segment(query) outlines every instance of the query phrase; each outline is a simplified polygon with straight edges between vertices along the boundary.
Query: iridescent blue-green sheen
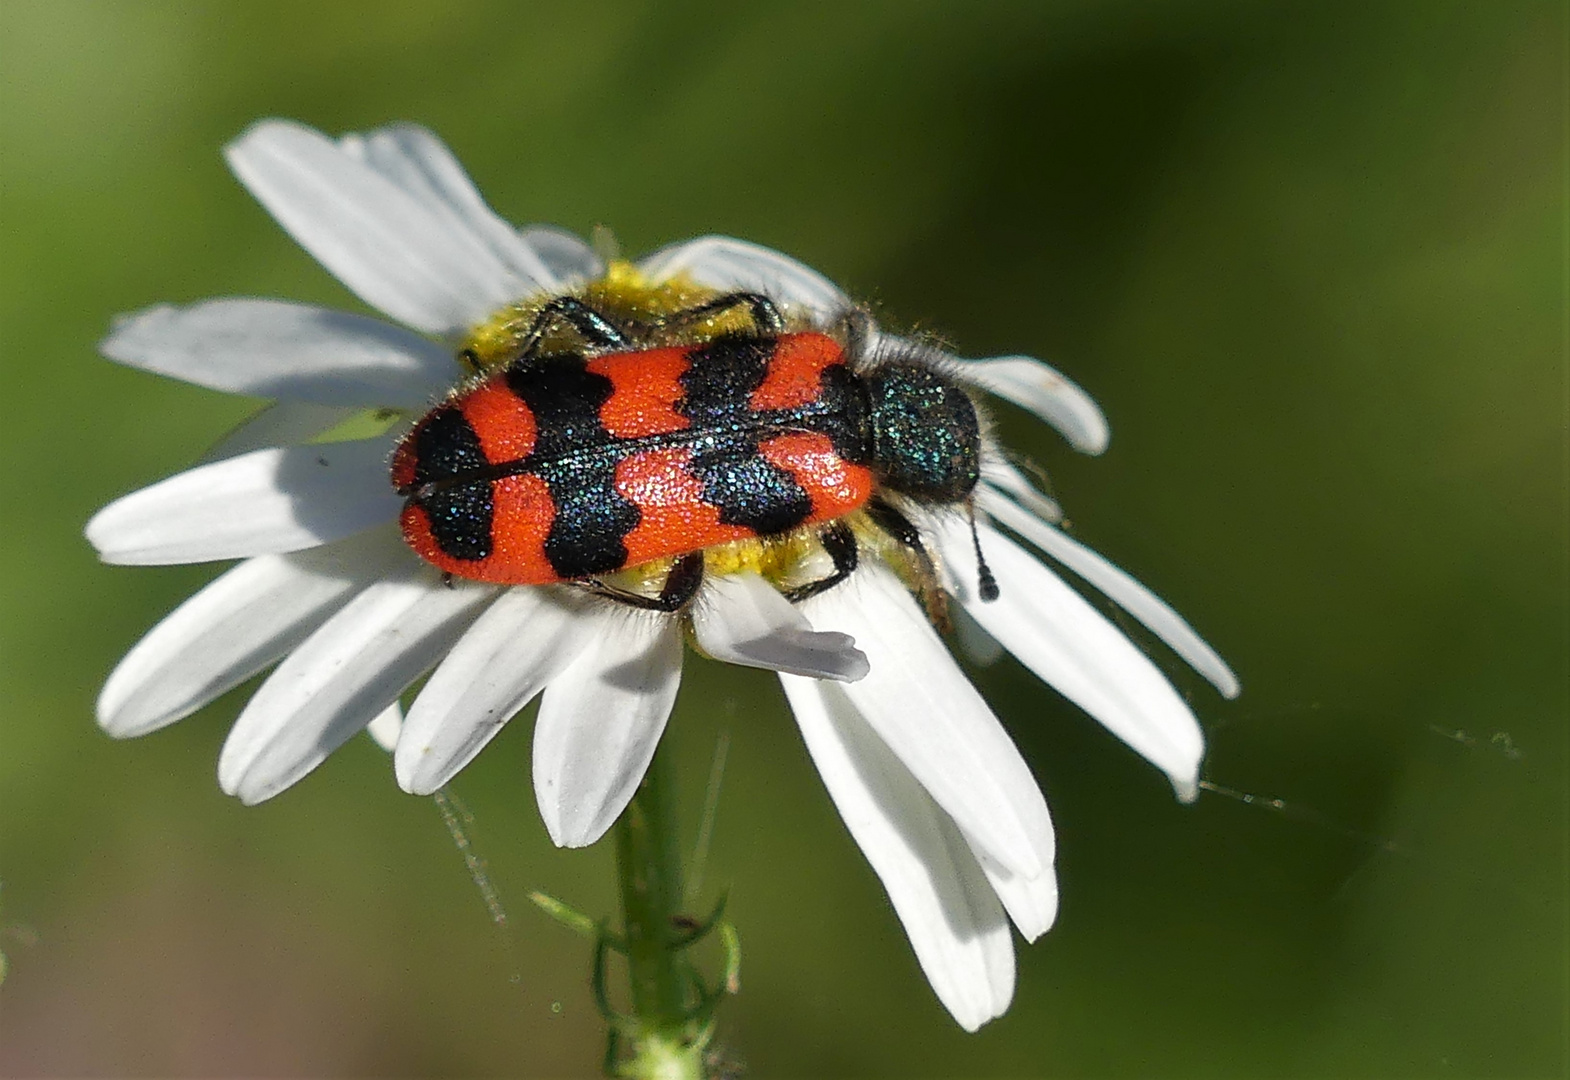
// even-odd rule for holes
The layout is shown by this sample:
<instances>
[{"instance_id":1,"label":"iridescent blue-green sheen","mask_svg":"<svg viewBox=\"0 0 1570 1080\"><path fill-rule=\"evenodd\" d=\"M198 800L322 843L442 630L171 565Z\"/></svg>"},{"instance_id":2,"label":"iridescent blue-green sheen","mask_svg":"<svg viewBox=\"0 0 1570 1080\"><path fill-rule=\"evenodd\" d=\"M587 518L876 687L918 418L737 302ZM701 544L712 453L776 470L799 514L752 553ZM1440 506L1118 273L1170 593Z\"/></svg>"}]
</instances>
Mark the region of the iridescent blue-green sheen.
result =
<instances>
[{"instance_id":1,"label":"iridescent blue-green sheen","mask_svg":"<svg viewBox=\"0 0 1570 1080\"><path fill-rule=\"evenodd\" d=\"M865 377L873 431L873 459L881 482L891 489L919 499L952 502L966 498L979 480L979 424L974 406L967 394L941 375L923 366L894 364L874 370Z\"/></svg>"}]
</instances>

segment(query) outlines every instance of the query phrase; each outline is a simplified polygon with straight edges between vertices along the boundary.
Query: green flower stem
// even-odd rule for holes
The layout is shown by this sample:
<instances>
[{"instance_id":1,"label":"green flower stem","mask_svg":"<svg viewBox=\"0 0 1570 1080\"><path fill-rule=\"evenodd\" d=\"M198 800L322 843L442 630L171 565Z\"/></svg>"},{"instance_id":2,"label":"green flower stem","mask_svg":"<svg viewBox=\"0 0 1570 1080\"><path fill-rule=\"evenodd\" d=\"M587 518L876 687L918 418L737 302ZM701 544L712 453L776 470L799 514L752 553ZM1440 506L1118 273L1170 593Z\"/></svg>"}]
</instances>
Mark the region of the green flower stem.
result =
<instances>
[{"instance_id":1,"label":"green flower stem","mask_svg":"<svg viewBox=\"0 0 1570 1080\"><path fill-rule=\"evenodd\" d=\"M699 1080L703 1077L704 1033L695 1029L691 991L694 984L685 953L675 938L683 901L682 865L674 812L671 769L667 749L659 748L642 783L614 828L624 916L623 945L629 971L633 1016L629 1029L613 1034L611 1065L619 1075L649 1080ZM626 1049L624 1055L617 1052L618 1042Z\"/></svg>"},{"instance_id":2,"label":"green flower stem","mask_svg":"<svg viewBox=\"0 0 1570 1080\"><path fill-rule=\"evenodd\" d=\"M631 972L632 1003L636 1014L653 1022L680 1021L685 1015L685 986L679 967L681 956L670 948L672 920L679 912L682 899L682 873L679 848L671 821L671 780L667 753L659 749L643 782L615 827L618 864L624 913L626 950Z\"/></svg>"}]
</instances>

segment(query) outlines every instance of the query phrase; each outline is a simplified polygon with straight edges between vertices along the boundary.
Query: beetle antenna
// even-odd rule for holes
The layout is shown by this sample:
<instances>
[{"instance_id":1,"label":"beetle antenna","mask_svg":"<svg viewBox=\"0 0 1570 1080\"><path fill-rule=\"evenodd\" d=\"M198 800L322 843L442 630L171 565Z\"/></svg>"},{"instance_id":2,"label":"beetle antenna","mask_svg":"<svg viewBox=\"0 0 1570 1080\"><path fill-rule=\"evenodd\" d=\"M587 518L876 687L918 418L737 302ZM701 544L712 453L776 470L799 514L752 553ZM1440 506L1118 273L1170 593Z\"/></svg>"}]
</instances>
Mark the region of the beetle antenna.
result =
<instances>
[{"instance_id":1,"label":"beetle antenna","mask_svg":"<svg viewBox=\"0 0 1570 1080\"><path fill-rule=\"evenodd\" d=\"M984 557L980 542L973 500L967 500L965 505L977 561L978 592L982 601L990 603L999 598L999 588L993 574Z\"/></svg>"}]
</instances>

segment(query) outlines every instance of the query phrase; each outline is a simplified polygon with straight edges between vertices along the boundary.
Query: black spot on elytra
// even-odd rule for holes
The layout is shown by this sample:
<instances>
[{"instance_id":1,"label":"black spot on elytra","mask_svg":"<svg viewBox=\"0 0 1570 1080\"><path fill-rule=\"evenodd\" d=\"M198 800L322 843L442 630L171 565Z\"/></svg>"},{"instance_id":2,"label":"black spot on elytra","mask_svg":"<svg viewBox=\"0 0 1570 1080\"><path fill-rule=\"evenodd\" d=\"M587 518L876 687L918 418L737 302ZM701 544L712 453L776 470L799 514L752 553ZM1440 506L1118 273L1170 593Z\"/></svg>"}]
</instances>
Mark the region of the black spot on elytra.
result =
<instances>
[{"instance_id":1,"label":"black spot on elytra","mask_svg":"<svg viewBox=\"0 0 1570 1080\"><path fill-rule=\"evenodd\" d=\"M494 507L490 481L481 480L459 484L432 494L419 501L429 520L430 531L438 546L447 555L456 559L478 561L487 558L492 552L492 530Z\"/></svg>"},{"instance_id":2,"label":"black spot on elytra","mask_svg":"<svg viewBox=\"0 0 1570 1080\"><path fill-rule=\"evenodd\" d=\"M849 462L865 465L871 462L872 446L865 393L858 378L842 363L827 368L822 372L819 397L814 404L815 410L805 426L828 437L836 453Z\"/></svg>"},{"instance_id":3,"label":"black spot on elytra","mask_svg":"<svg viewBox=\"0 0 1570 1080\"><path fill-rule=\"evenodd\" d=\"M689 470L703 485L703 499L718 509L720 520L725 524L745 526L762 536L787 532L806 519L812 511L811 498L791 474L764 459L755 440L743 437L714 438L695 454Z\"/></svg>"},{"instance_id":4,"label":"black spot on elytra","mask_svg":"<svg viewBox=\"0 0 1570 1080\"><path fill-rule=\"evenodd\" d=\"M415 436L415 457L414 484L419 485L475 473L487 464L478 436L461 411L452 407L443 407L431 413Z\"/></svg>"},{"instance_id":5,"label":"black spot on elytra","mask_svg":"<svg viewBox=\"0 0 1570 1080\"><path fill-rule=\"evenodd\" d=\"M442 552L455 559L479 561L491 554L494 507L490 482L484 478L437 488L428 493L414 495L413 500L425 510L433 539ZM487 463L477 434L459 409L447 408L435 411L415 435L414 487L448 481L483 470Z\"/></svg>"},{"instance_id":6,"label":"black spot on elytra","mask_svg":"<svg viewBox=\"0 0 1570 1080\"><path fill-rule=\"evenodd\" d=\"M777 345L777 339L725 336L692 351L688 368L679 378L685 395L675 406L677 412L690 420L694 430L711 430L748 422L754 417L749 407L750 397L763 383Z\"/></svg>"},{"instance_id":7,"label":"black spot on elytra","mask_svg":"<svg viewBox=\"0 0 1570 1080\"><path fill-rule=\"evenodd\" d=\"M641 521L641 511L615 490L616 455L603 452L615 441L602 424L599 411L615 390L610 378L588 371L583 356L569 354L544 357L512 366L506 371L507 386L534 412L537 434L535 447L520 468L541 478L548 485L556 512L543 549L555 572L566 579L613 571L623 566L628 556L623 538Z\"/></svg>"}]
</instances>

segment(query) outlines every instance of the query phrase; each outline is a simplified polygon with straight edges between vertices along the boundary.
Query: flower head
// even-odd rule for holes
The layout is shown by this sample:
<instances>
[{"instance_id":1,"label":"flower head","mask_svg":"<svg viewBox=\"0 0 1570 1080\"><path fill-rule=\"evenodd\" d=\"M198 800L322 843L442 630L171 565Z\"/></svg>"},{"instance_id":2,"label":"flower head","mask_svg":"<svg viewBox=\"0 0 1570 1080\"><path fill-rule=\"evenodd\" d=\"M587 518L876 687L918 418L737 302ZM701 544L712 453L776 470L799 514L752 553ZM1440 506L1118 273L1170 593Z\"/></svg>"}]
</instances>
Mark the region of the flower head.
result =
<instances>
[{"instance_id":1,"label":"flower head","mask_svg":"<svg viewBox=\"0 0 1570 1080\"><path fill-rule=\"evenodd\" d=\"M686 634L709 657L776 671L828 793L884 884L936 993L961 1024L972 1030L1007 1008L1015 979L1009 920L1030 940L1052 925L1057 903L1052 826L1041 790L1003 727L948 654L898 552L871 545L850 578L807 599L787 586L825 556L811 544L772 546L769 557L705 555L708 572L695 598L676 612L636 610L575 584L505 586L445 577L406 546L396 524L405 503L389 480L389 460L414 421L466 380L512 317L549 297L613 292L644 297L743 291L768 297L798 327L829 327L855 309L838 287L791 258L738 240L711 236L666 248L632 266L608 265L584 242L553 227L513 228L488 208L443 143L419 127L397 126L335 140L290 122L262 121L226 150L233 171L286 230L350 289L398 323L277 300L226 299L152 308L120 320L102 347L110 359L219 390L276 399L193 468L113 502L91 520L86 534L106 562L143 565L242 560L170 614L134 647L109 678L98 701L98 723L117 738L148 733L190 714L248 678L273 668L237 719L219 758L220 786L250 804L276 796L365 728L394 749L397 781L408 792L431 793L453 776L530 700L540 697L533 742L534 792L551 838L564 847L594 843L622 811L648 765L677 694ZM974 517L910 508L940 586L982 641L994 641L1167 774L1182 799L1195 795L1204 741L1193 715L1156 666L1041 559L1062 565L1135 616L1229 697L1238 685L1222 660L1160 599L1057 527L1057 507L1000 455L987 454L973 498ZM1104 449L1108 428L1091 399L1044 363L1020 356L968 361L945 355L935 361L953 378L1036 413L1085 453ZM867 349L933 350L879 333L866 323ZM1000 595L985 599L978 551L990 562ZM399 698L425 679L404 718Z\"/></svg>"}]
</instances>

